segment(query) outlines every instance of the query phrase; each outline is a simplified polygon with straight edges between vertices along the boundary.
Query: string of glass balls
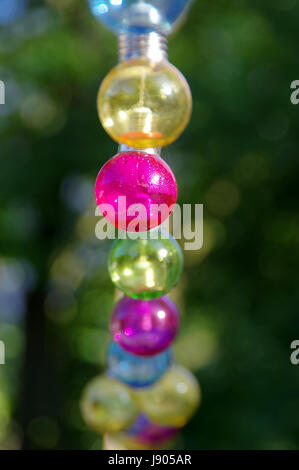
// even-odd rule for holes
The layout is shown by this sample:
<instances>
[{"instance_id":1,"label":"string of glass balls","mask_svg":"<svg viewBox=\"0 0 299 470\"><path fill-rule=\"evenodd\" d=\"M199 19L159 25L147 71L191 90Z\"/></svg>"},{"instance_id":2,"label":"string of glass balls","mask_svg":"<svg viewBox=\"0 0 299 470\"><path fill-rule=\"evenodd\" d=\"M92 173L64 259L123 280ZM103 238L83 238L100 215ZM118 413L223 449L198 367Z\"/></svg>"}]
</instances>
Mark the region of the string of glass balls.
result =
<instances>
[{"instance_id":1,"label":"string of glass balls","mask_svg":"<svg viewBox=\"0 0 299 470\"><path fill-rule=\"evenodd\" d=\"M184 77L167 59L167 35L180 22L190 4L190 0L89 0L91 10L95 17L118 35L120 62L102 81L97 100L100 121L107 132L120 146L120 152L109 160L101 169L96 180L95 191L96 201L106 219L116 227L127 232L156 232L154 237L127 237L118 239L113 246L109 258L109 271L113 284L126 295L116 305L110 321L111 342L107 352L107 374L94 378L84 390L81 403L83 417L88 425L101 434L111 434L128 449L155 448L163 446L190 418L200 402L200 390L196 380L190 372L175 363L170 347L179 329L179 313L175 305L166 295L178 282L183 268L183 257L180 247L172 237L161 230L160 226L169 215L177 198L177 185L172 171L160 156L160 148L172 143L182 132L189 121L192 103L189 87ZM166 211L153 210L162 205ZM139 217L136 223L136 209Z\"/></svg>"}]
</instances>

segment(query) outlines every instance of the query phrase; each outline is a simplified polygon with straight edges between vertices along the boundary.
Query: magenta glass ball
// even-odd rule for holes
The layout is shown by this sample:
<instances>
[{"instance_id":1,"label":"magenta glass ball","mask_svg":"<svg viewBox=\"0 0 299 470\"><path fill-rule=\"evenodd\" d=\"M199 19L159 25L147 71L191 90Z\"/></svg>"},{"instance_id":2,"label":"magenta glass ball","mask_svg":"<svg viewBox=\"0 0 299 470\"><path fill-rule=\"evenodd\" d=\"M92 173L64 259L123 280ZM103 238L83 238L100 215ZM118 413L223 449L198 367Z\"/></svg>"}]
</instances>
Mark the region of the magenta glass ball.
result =
<instances>
[{"instance_id":1,"label":"magenta glass ball","mask_svg":"<svg viewBox=\"0 0 299 470\"><path fill-rule=\"evenodd\" d=\"M134 438L138 442L145 445L153 447L161 446L178 435L179 429L170 427L157 425L151 422L146 415L140 414L136 420L130 428L125 431L125 434L129 437Z\"/></svg>"},{"instance_id":2,"label":"magenta glass ball","mask_svg":"<svg viewBox=\"0 0 299 470\"><path fill-rule=\"evenodd\" d=\"M175 178L169 166L158 156L139 151L129 151L119 153L108 161L102 168L97 177L95 188L95 196L97 204L108 221L118 228L131 232L143 232L158 226L166 220L172 210L177 198L177 186Z\"/></svg>"},{"instance_id":3,"label":"magenta glass ball","mask_svg":"<svg viewBox=\"0 0 299 470\"><path fill-rule=\"evenodd\" d=\"M173 302L165 295L159 298L150 300L142 300L125 297L116 305L111 319L110 330L114 340L124 349L134 354L144 356L152 356L166 349L173 341L177 333L179 326L179 314L177 309Z\"/></svg>"}]
</instances>

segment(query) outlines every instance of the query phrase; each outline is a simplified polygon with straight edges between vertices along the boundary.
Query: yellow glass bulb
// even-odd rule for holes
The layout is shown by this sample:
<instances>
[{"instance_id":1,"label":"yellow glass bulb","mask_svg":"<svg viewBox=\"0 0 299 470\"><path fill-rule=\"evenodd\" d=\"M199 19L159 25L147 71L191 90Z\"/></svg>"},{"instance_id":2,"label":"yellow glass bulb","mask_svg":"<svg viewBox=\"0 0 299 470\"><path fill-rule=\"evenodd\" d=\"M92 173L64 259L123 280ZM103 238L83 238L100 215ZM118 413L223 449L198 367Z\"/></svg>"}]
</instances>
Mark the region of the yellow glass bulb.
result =
<instances>
[{"instance_id":1,"label":"yellow glass bulb","mask_svg":"<svg viewBox=\"0 0 299 470\"><path fill-rule=\"evenodd\" d=\"M145 57L133 59L122 62L110 71L104 80L100 88L98 96L98 112L103 126L109 135L118 143L141 149L165 146L174 141L184 130L189 120L192 106L192 100L190 90L186 80L180 72L166 60L155 62Z\"/></svg>"},{"instance_id":2,"label":"yellow glass bulb","mask_svg":"<svg viewBox=\"0 0 299 470\"><path fill-rule=\"evenodd\" d=\"M147 388L136 393L136 395L141 411L146 414L151 421L162 426L179 427L184 426L191 417L200 403L201 393L198 383L194 376L186 369L175 364L158 382L151 387Z\"/></svg>"},{"instance_id":3,"label":"yellow glass bulb","mask_svg":"<svg viewBox=\"0 0 299 470\"><path fill-rule=\"evenodd\" d=\"M87 425L99 433L113 433L118 432L130 426L136 418L138 413L138 408L131 390L123 384L109 377L103 375L94 378L87 386L84 391L81 401L81 409L82 415Z\"/></svg>"}]
</instances>

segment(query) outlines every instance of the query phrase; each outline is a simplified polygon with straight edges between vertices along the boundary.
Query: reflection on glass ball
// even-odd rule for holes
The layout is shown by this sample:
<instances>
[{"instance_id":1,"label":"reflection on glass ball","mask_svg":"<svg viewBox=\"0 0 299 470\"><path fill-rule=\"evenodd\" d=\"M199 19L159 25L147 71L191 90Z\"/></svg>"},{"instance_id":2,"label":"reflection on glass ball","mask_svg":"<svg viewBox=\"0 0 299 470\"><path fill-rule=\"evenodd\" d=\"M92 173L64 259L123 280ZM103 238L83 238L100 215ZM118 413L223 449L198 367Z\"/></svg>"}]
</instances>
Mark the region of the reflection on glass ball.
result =
<instances>
[{"instance_id":1,"label":"reflection on glass ball","mask_svg":"<svg viewBox=\"0 0 299 470\"><path fill-rule=\"evenodd\" d=\"M169 234L167 239L136 239L138 240L125 239L117 240L112 248L109 259L109 270L111 278L115 285L127 295L134 298L147 299L155 298L168 293L177 283L181 275L183 267L183 258L181 250L176 241Z\"/></svg>"},{"instance_id":2,"label":"reflection on glass ball","mask_svg":"<svg viewBox=\"0 0 299 470\"><path fill-rule=\"evenodd\" d=\"M110 223L120 229L132 232L144 232L158 226L167 219L175 204L177 195L177 187L174 175L168 165L159 156L135 151L120 152L108 161L101 169L97 177L95 188L95 195L96 201L102 213Z\"/></svg>"},{"instance_id":3,"label":"reflection on glass ball","mask_svg":"<svg viewBox=\"0 0 299 470\"><path fill-rule=\"evenodd\" d=\"M140 408L149 418L153 422L162 426L179 427L184 426L194 413L199 404L201 396L200 388L196 379L187 369L177 365L173 365L169 370L158 382L151 387L138 392L137 397Z\"/></svg>"},{"instance_id":4,"label":"reflection on glass ball","mask_svg":"<svg viewBox=\"0 0 299 470\"><path fill-rule=\"evenodd\" d=\"M107 27L117 33L125 32L138 33L147 33L153 31L161 32L167 34L171 32L175 26L179 23L183 16L186 9L191 2L190 0L147 0L143 1L137 0L88 0L93 15Z\"/></svg>"},{"instance_id":5,"label":"reflection on glass ball","mask_svg":"<svg viewBox=\"0 0 299 470\"><path fill-rule=\"evenodd\" d=\"M140 149L161 147L168 145L178 138L185 128L189 121L191 112L192 100L189 87L183 75L172 65L167 61L154 62L147 58L143 57L122 62L112 69L103 81L98 94L98 109L101 122L106 131L116 142Z\"/></svg>"},{"instance_id":6,"label":"reflection on glass ball","mask_svg":"<svg viewBox=\"0 0 299 470\"><path fill-rule=\"evenodd\" d=\"M122 347L131 353L143 356L152 356L168 348L176 336L179 326L179 314L177 308L168 297L162 296L161 298L146 301L124 297L116 306L111 319L110 329L113 339Z\"/></svg>"},{"instance_id":7,"label":"reflection on glass ball","mask_svg":"<svg viewBox=\"0 0 299 470\"><path fill-rule=\"evenodd\" d=\"M129 427L136 418L138 412L136 403L133 394L128 387L112 378L103 375L95 378L88 384L83 393L81 401L81 411L86 424L97 432L102 433L118 432Z\"/></svg>"},{"instance_id":8,"label":"reflection on glass ball","mask_svg":"<svg viewBox=\"0 0 299 470\"><path fill-rule=\"evenodd\" d=\"M144 357L129 353L122 348L115 342L111 342L108 348L106 357L107 363L108 375L109 375L132 387L145 387L153 384L165 373L173 361L173 355L170 349L168 349L152 357Z\"/></svg>"}]
</instances>

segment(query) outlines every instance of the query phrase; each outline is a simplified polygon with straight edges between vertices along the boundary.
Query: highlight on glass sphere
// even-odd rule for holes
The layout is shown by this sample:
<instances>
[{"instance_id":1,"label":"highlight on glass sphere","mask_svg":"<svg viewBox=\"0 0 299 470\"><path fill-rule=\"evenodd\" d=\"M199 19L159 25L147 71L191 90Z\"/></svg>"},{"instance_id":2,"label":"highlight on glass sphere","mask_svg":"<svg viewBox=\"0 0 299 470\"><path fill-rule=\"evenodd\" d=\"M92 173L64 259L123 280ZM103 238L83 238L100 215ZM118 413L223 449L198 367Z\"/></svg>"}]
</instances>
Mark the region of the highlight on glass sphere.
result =
<instances>
[{"instance_id":1,"label":"highlight on glass sphere","mask_svg":"<svg viewBox=\"0 0 299 470\"><path fill-rule=\"evenodd\" d=\"M172 65L166 60L155 62L145 57L123 61L112 69L103 81L98 94L98 110L101 122L108 134L118 143L141 149L161 147L168 145L178 138L189 122L192 105L191 93L187 82L183 75Z\"/></svg>"},{"instance_id":2,"label":"highlight on glass sphere","mask_svg":"<svg viewBox=\"0 0 299 470\"><path fill-rule=\"evenodd\" d=\"M155 384L151 387L139 391L136 395L141 411L146 414L151 421L162 426L179 427L183 427L188 421L194 413L199 404L201 397L200 389L196 378L186 369L177 365L173 365L165 375Z\"/></svg>"},{"instance_id":3,"label":"highlight on glass sphere","mask_svg":"<svg viewBox=\"0 0 299 470\"><path fill-rule=\"evenodd\" d=\"M175 178L170 168L159 156L137 151L126 151L118 154L110 159L101 169L97 177L95 188L95 195L96 201L102 213L110 223L120 229L132 232L144 232L158 226L168 218L175 205L177 196L177 186Z\"/></svg>"},{"instance_id":4,"label":"highlight on glass sphere","mask_svg":"<svg viewBox=\"0 0 299 470\"><path fill-rule=\"evenodd\" d=\"M99 0L88 0L92 13L98 20L116 33L126 32L137 33L144 33L156 31L168 34L172 31L174 27L178 24L184 15L184 13L190 3L190 0Z\"/></svg>"},{"instance_id":5,"label":"highlight on glass sphere","mask_svg":"<svg viewBox=\"0 0 299 470\"><path fill-rule=\"evenodd\" d=\"M142 357L128 352L121 347L116 342L111 341L108 348L106 356L108 375L113 377L122 382L134 388L149 386L156 382L167 370L173 362L173 355L170 349L164 351L151 357Z\"/></svg>"},{"instance_id":6,"label":"highlight on glass sphere","mask_svg":"<svg viewBox=\"0 0 299 470\"><path fill-rule=\"evenodd\" d=\"M101 375L94 378L86 387L83 393L80 405L83 418L88 426L97 432L102 433L112 433L120 431L130 426L137 417L138 411L136 403L133 394L129 388L116 380L105 375Z\"/></svg>"},{"instance_id":7,"label":"highlight on glass sphere","mask_svg":"<svg viewBox=\"0 0 299 470\"><path fill-rule=\"evenodd\" d=\"M157 449L162 448L176 437L180 429L167 426L160 426L151 422L146 415L140 414L131 427L124 432L119 434L117 437L125 446L128 450L151 449Z\"/></svg>"},{"instance_id":8,"label":"highlight on glass sphere","mask_svg":"<svg viewBox=\"0 0 299 470\"><path fill-rule=\"evenodd\" d=\"M179 314L177 309L173 302L165 295L159 298L146 301L125 297L117 304L112 315L110 325L110 331L114 340L123 348L131 353L143 356L153 356L168 348L173 341L178 331L179 325Z\"/></svg>"},{"instance_id":9,"label":"highlight on glass sphere","mask_svg":"<svg viewBox=\"0 0 299 470\"><path fill-rule=\"evenodd\" d=\"M155 298L168 293L177 283L181 275L183 268L183 256L180 248L177 242L168 234L166 239L121 239L116 241L112 248L109 259L109 270L111 278L115 285L127 295L134 298L147 299Z\"/></svg>"}]
</instances>

